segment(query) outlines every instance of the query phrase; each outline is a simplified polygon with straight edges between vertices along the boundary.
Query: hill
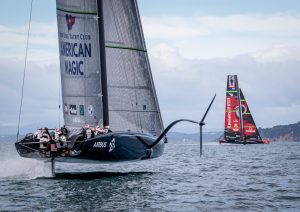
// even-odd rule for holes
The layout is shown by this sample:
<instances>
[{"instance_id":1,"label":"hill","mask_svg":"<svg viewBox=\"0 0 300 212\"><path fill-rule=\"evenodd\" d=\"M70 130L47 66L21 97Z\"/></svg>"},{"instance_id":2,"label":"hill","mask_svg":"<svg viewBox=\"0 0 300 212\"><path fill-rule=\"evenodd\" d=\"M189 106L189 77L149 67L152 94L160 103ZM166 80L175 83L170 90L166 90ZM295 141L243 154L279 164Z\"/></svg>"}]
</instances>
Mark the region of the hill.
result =
<instances>
[{"instance_id":1,"label":"hill","mask_svg":"<svg viewBox=\"0 0 300 212\"><path fill-rule=\"evenodd\" d=\"M184 142L186 143L195 142L199 142L200 138L199 137L199 133L192 133L192 134L176 132L169 132L167 135L168 139L170 142L171 143L180 143ZM203 132L203 140L204 142L215 141L222 135L222 132Z\"/></svg>"},{"instance_id":2,"label":"hill","mask_svg":"<svg viewBox=\"0 0 300 212\"><path fill-rule=\"evenodd\" d=\"M264 128L259 128L259 131L262 137L271 139L273 141L300 141L300 122L298 122L298 123L286 125L281 125L275 126L271 128L267 128L263 129Z\"/></svg>"}]
</instances>

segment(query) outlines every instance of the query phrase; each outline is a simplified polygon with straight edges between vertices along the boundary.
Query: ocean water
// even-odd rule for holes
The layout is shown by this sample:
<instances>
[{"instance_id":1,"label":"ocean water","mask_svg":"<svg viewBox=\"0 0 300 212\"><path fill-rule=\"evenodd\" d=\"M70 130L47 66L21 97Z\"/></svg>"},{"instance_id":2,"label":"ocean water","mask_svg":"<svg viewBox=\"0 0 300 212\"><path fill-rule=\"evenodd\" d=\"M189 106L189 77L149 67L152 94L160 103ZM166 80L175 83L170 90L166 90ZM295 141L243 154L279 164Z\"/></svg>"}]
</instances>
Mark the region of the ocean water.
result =
<instances>
[{"instance_id":1,"label":"ocean water","mask_svg":"<svg viewBox=\"0 0 300 212\"><path fill-rule=\"evenodd\" d=\"M195 143L172 144L172 140L167 144L164 155L160 158L148 161L129 163L100 165L74 164L57 164L58 177L52 178L50 172L50 164L39 161L21 158L17 155L12 142L2 141L0 147L0 211L300 211L300 142L275 142L268 145L221 145L214 143L205 143L203 157L199 158L199 145ZM71 175L67 172L81 172L82 174Z\"/></svg>"}]
</instances>

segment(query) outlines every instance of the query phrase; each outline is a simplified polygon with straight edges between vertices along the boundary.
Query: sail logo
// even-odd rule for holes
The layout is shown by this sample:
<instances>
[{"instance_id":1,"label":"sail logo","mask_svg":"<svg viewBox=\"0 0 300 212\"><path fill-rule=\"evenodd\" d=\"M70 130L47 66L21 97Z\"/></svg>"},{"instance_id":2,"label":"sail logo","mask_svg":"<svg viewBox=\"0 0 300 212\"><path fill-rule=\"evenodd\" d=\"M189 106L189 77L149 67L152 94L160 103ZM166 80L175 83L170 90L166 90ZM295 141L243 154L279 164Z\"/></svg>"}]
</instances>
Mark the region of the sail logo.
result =
<instances>
[{"instance_id":1,"label":"sail logo","mask_svg":"<svg viewBox=\"0 0 300 212\"><path fill-rule=\"evenodd\" d=\"M68 31L72 30L72 28L75 23L75 16L73 16L66 14L66 20Z\"/></svg>"},{"instance_id":2,"label":"sail logo","mask_svg":"<svg viewBox=\"0 0 300 212\"><path fill-rule=\"evenodd\" d=\"M71 105L70 103L70 114L73 115L77 115L77 106L75 105Z\"/></svg>"},{"instance_id":3,"label":"sail logo","mask_svg":"<svg viewBox=\"0 0 300 212\"><path fill-rule=\"evenodd\" d=\"M88 107L88 112L90 116L93 116L94 111L93 113L93 107L94 106L90 105Z\"/></svg>"},{"instance_id":4,"label":"sail logo","mask_svg":"<svg viewBox=\"0 0 300 212\"><path fill-rule=\"evenodd\" d=\"M84 105L79 105L79 111L81 116L84 116Z\"/></svg>"},{"instance_id":5,"label":"sail logo","mask_svg":"<svg viewBox=\"0 0 300 212\"><path fill-rule=\"evenodd\" d=\"M248 130L246 127L245 132L248 133L256 133L256 129L252 127L248 127Z\"/></svg>"},{"instance_id":6,"label":"sail logo","mask_svg":"<svg viewBox=\"0 0 300 212\"><path fill-rule=\"evenodd\" d=\"M234 76L230 75L232 76L229 76L228 86L231 90L235 90L235 80Z\"/></svg>"},{"instance_id":7,"label":"sail logo","mask_svg":"<svg viewBox=\"0 0 300 212\"><path fill-rule=\"evenodd\" d=\"M78 43L64 42L60 42L60 52L61 56L67 57L69 59L65 60L65 74L68 75L79 76L83 76L84 74L84 61L79 59L80 58L91 58L92 56L92 45L91 43L85 44L87 43ZM76 60L70 60L69 58L76 58Z\"/></svg>"},{"instance_id":8,"label":"sail logo","mask_svg":"<svg viewBox=\"0 0 300 212\"><path fill-rule=\"evenodd\" d=\"M115 138L113 138L110 143L109 146L109 152L112 152L115 148Z\"/></svg>"},{"instance_id":9,"label":"sail logo","mask_svg":"<svg viewBox=\"0 0 300 212\"><path fill-rule=\"evenodd\" d=\"M227 114L227 118L226 123L225 123L227 127L225 128L231 129L232 127L232 119L231 115L232 117L231 108L231 98L229 97L226 98L226 102L227 112L228 110Z\"/></svg>"},{"instance_id":10,"label":"sail logo","mask_svg":"<svg viewBox=\"0 0 300 212\"><path fill-rule=\"evenodd\" d=\"M247 109L245 105L241 105L241 111L242 115L246 115L245 114L247 111ZM239 119L240 116L240 113L239 106L237 105L234 110L235 110L236 114L236 115Z\"/></svg>"}]
</instances>

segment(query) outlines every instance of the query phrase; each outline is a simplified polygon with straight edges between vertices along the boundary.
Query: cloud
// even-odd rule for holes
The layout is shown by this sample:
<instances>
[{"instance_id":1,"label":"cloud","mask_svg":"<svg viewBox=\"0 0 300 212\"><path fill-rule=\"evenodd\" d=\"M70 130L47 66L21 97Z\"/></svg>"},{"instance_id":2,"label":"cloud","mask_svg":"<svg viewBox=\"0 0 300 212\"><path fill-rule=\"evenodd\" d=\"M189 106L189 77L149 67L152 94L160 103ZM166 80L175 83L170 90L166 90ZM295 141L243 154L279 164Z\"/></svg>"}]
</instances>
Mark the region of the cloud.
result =
<instances>
[{"instance_id":1,"label":"cloud","mask_svg":"<svg viewBox=\"0 0 300 212\"><path fill-rule=\"evenodd\" d=\"M237 14L226 16L200 16L184 17L143 17L142 20L146 39L151 45L156 44L161 42L180 49L180 54L187 58L204 59L208 59L220 57L230 57L257 51L280 45L289 46L300 46L299 40L300 32L300 15L284 14Z\"/></svg>"},{"instance_id":2,"label":"cloud","mask_svg":"<svg viewBox=\"0 0 300 212\"><path fill-rule=\"evenodd\" d=\"M300 61L300 21L299 15L278 14L274 15L267 15L247 14L249 15L213 16L171 17L143 17L143 23L154 80L165 125L176 119L185 118L200 120L213 95L217 92L217 98L207 118L207 125L204 129L222 129L224 123L225 91L226 75L231 74L238 74L239 81L258 126L269 127L279 124L287 124L299 121L300 113L299 73ZM59 71L57 31L55 22L49 24L33 22L29 50L29 60L26 78L22 124L28 125L45 121L53 125L57 124L58 114L58 103ZM0 115L0 125L13 126L17 121L17 116L19 107L27 28L26 24L19 27L0 26L0 39L7 41L1 43L0 62L1 66L0 93L2 99ZM197 131L194 127L183 125L181 130Z\"/></svg>"},{"instance_id":3,"label":"cloud","mask_svg":"<svg viewBox=\"0 0 300 212\"><path fill-rule=\"evenodd\" d=\"M56 58L57 60L58 48L57 29L56 22L50 23L46 23L32 22L31 25L29 44L29 55L31 59L38 60L43 60L51 58ZM0 57L3 58L10 58L23 59L25 56L25 52L27 37L28 23L20 26L9 26L0 25L0 40L5 41L0 43L0 50L1 48Z\"/></svg>"},{"instance_id":4,"label":"cloud","mask_svg":"<svg viewBox=\"0 0 300 212\"><path fill-rule=\"evenodd\" d=\"M31 44L36 45L42 45L49 46L54 47L52 46L57 46L57 29L56 22L50 23L46 23L32 22L30 32ZM1 42L1 47L14 47L20 45L24 45L24 43L26 43L27 36L28 24L26 24L19 26L15 27L13 26L11 27L0 25L0 37L1 39L5 39L6 42Z\"/></svg>"},{"instance_id":5,"label":"cloud","mask_svg":"<svg viewBox=\"0 0 300 212\"><path fill-rule=\"evenodd\" d=\"M247 35L257 35L280 36L299 36L300 32L300 15L278 14L273 15L267 14L268 15L256 14L234 14L236 15L222 16L200 16L184 17L186 16L178 17L174 16L172 17L168 16L156 17L142 17L142 20L146 36L151 39L159 38L162 39L188 39L201 36L223 35L235 34L237 33Z\"/></svg>"},{"instance_id":6,"label":"cloud","mask_svg":"<svg viewBox=\"0 0 300 212\"><path fill-rule=\"evenodd\" d=\"M235 14L226 16L172 16L150 17L142 17L142 22L147 42L150 47L159 43L165 43L171 46L179 49L179 53L188 58L205 59L220 57L234 56L269 48L276 45L293 46L300 46L299 42L300 30L300 14ZM58 51L57 26L56 21L49 23L36 22L34 20L31 25L29 49L29 54L32 60L58 59ZM0 57L11 57L20 59L24 58L28 24L24 24L19 26L10 26L0 25L0 39L4 41L0 43Z\"/></svg>"},{"instance_id":7,"label":"cloud","mask_svg":"<svg viewBox=\"0 0 300 212\"><path fill-rule=\"evenodd\" d=\"M183 38L187 39L190 38L199 36L208 35L209 34L209 30L204 27L200 25L197 27L194 26L198 23L192 18L180 17L142 17L143 25L144 25L145 33L149 38L169 39L176 38L176 39Z\"/></svg>"},{"instance_id":8,"label":"cloud","mask_svg":"<svg viewBox=\"0 0 300 212\"><path fill-rule=\"evenodd\" d=\"M46 122L51 124L58 119L58 99L59 91L58 93L59 83L59 68L58 64L52 63L50 62L46 65L40 62L35 62L29 61L25 79L24 94L22 113L21 125L26 125L36 123ZM1 69L0 87L1 103L0 118L2 126L16 126L18 118L21 95L21 91L23 72L24 61L13 59L0 59Z\"/></svg>"},{"instance_id":9,"label":"cloud","mask_svg":"<svg viewBox=\"0 0 300 212\"><path fill-rule=\"evenodd\" d=\"M263 49L263 50L251 53L251 56L257 60L257 61L264 62L272 62L272 61L276 62L294 60L300 61L300 48L295 46L278 45L274 45L267 49Z\"/></svg>"},{"instance_id":10,"label":"cloud","mask_svg":"<svg viewBox=\"0 0 300 212\"><path fill-rule=\"evenodd\" d=\"M300 15L278 14L273 15L267 14L268 15L258 14L234 14L236 15L222 16L212 16L196 17L198 23L205 28L210 30L211 34L215 32L230 33L238 33L256 35L281 36L296 36L300 34L300 26L299 22L300 18Z\"/></svg>"},{"instance_id":11,"label":"cloud","mask_svg":"<svg viewBox=\"0 0 300 212\"><path fill-rule=\"evenodd\" d=\"M229 74L237 74L242 88L258 126L265 127L270 127L279 124L286 124L299 121L300 113L300 95L298 91L299 86L300 72L297 70L300 65L300 61L293 57L285 58L279 60L277 56L271 60L272 56L267 60L263 57L258 57L250 53L234 57L205 60L201 59L189 59L185 58L179 54L179 50L171 47L165 44L160 44L150 52L150 59L161 108L165 123L169 123L173 120L181 118L200 119L214 93L217 93L217 98L210 113L207 118L207 128L212 129L222 129L224 121L226 76ZM272 48L264 51L260 54L272 55ZM289 48L284 48L287 53ZM291 52L286 55L293 55Z\"/></svg>"}]
</instances>

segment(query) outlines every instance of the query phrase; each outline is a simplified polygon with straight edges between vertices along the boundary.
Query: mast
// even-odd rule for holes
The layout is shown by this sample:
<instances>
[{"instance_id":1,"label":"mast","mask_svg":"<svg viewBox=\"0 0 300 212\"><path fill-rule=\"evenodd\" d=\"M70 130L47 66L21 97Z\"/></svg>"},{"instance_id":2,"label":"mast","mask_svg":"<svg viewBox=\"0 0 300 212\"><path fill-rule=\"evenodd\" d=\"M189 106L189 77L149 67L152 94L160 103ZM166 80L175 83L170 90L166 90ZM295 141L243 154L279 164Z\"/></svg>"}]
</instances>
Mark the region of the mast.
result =
<instances>
[{"instance_id":1,"label":"mast","mask_svg":"<svg viewBox=\"0 0 300 212\"><path fill-rule=\"evenodd\" d=\"M99 34L99 39L100 57L101 77L102 96L103 112L103 127L105 127L109 126L109 117L108 100L107 81L107 76L106 61L105 38L104 25L103 8L103 4L102 0L97 0L97 10Z\"/></svg>"},{"instance_id":2,"label":"mast","mask_svg":"<svg viewBox=\"0 0 300 212\"><path fill-rule=\"evenodd\" d=\"M244 141L245 141L244 137L243 126L243 119L242 114L241 99L241 90L238 86L238 82L237 81L238 93L238 102L239 112L240 128L240 132L241 140Z\"/></svg>"}]
</instances>

